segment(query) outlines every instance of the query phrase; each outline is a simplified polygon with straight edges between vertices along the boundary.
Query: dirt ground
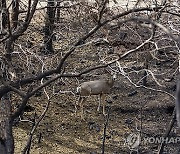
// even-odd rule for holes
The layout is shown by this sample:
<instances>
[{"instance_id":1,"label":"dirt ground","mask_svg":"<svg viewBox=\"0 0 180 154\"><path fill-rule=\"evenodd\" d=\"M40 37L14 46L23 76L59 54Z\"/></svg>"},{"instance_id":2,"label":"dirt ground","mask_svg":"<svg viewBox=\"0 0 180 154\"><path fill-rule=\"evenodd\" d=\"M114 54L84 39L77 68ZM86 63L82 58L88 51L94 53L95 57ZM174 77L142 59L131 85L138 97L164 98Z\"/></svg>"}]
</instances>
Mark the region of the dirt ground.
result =
<instances>
[{"instance_id":1,"label":"dirt ground","mask_svg":"<svg viewBox=\"0 0 180 154\"><path fill-rule=\"evenodd\" d=\"M158 86L152 78L152 76L148 76L147 85L151 89L143 88L138 88L132 85L125 76L120 73L118 75L110 95L107 95L108 102L112 101L112 103L106 104L106 113L109 107L110 108L109 117L109 121L106 132L105 149L105 154L126 154L131 153L152 154L157 152L160 143L146 142L148 143L142 142L136 146L132 146L136 141L137 134L141 134L141 141L145 138L150 138L163 137L168 127L172 117L175 101L169 94L174 95L175 91L176 77L172 78L173 81L166 80L172 77L169 70L177 68L175 65L171 66L173 62L168 60L160 64L155 62L154 60L149 60L150 65L149 69L155 72L159 71L161 75L157 75L156 77L162 86ZM109 75L102 70L98 70L85 75L77 79L75 78L62 79L48 87L47 88L49 93L54 88L56 92L51 99L49 108L44 118L40 123L34 134L31 149L31 154L98 154L102 152L103 133L106 120L102 113L102 105L100 112L97 112L98 100L97 96L92 96L88 98L84 105L84 111L85 121L81 120L79 113L75 114L75 105L79 97L70 93L63 93L63 91L71 91L75 93L76 87L82 82L96 79L109 77ZM135 47L132 45L127 48L124 46L119 46L114 49L114 53L107 53L105 47L102 52L92 46L85 49L79 49L69 57L66 64L67 72L78 72L86 68L96 66L101 63L100 59L108 54L111 56L115 53L121 54L126 51ZM31 123L22 121L14 126L15 154L19 154L26 144L32 125ZM136 72L142 63L138 58L138 54L133 54L120 62L126 71L132 70L133 72L128 74L133 81L137 81L142 78L142 72ZM24 120L33 120L34 114L38 118L46 107L47 101L46 97L44 96L30 98L29 105L35 109L30 112L25 112ZM74 40L70 43L63 39L64 35L60 40L54 41L54 45L59 55L67 51L69 47L68 45L64 47L63 45L74 42ZM166 144L164 153L170 154L176 152L178 145L177 143ZM180 133L175 123L175 125L169 136L177 137ZM42 33L38 32L38 37L28 37L33 43L42 38ZM34 35L35 30L39 30L38 26L34 31L31 29L25 33ZM62 25L63 29L70 38L72 34L67 31L66 27ZM24 36L18 40L20 43L25 42ZM77 39L81 34L77 34L72 36ZM135 139L130 138L132 134L135 134ZM48 55L45 59L47 60L45 64L48 64ZM162 72L167 72L165 77ZM127 37L127 41L132 41ZM56 31L62 31L62 28ZM34 53L34 49L32 46L32 50ZM54 60L58 62L58 58ZM152 89L160 89L158 91Z\"/></svg>"},{"instance_id":2,"label":"dirt ground","mask_svg":"<svg viewBox=\"0 0 180 154\"><path fill-rule=\"evenodd\" d=\"M146 143L132 149L127 140L130 134L137 134L141 131L142 137L163 137L164 134L172 118L172 114L174 106L174 99L165 93L141 88L136 88L122 75L118 74L117 79L110 95L107 96L107 100L112 100L112 104L106 104L106 112L109 106L110 109L110 117L106 133L107 133L105 145L105 153L110 154L125 154L134 151L138 151L141 153L153 153L157 152L158 146L161 144L155 143ZM75 114L75 104L77 101L78 97L71 94L65 94L59 93L51 98L50 106L46 115L40 124L33 138L31 153L36 154L71 154L90 153L92 154L101 153L104 125L106 118L102 115L102 107L99 113L97 111L98 101L97 96L90 96L84 105L84 111L85 121L81 120L78 109L78 115ZM27 141L27 136L32 126L26 122L21 122L14 127L15 147L15 153L18 154L22 149ZM36 112L38 118L47 104L47 100L40 97L33 97L29 103L35 108L34 112L25 112L25 119L31 119L33 115L32 113ZM165 90L173 94L175 93L173 88L175 84L175 79L171 82L167 82L167 86ZM68 79L68 83L75 89L77 85L74 79ZM85 76L80 79L80 82L91 79L98 78L90 75L87 77ZM171 153L170 151L177 147L177 145L167 145L167 153ZM151 80L149 80L148 85L155 89L159 87ZM178 131L177 127L175 126L172 131L171 136L177 135ZM39 142L40 134L41 136L40 144ZM66 87L67 83L63 86ZM77 55L72 58L76 58Z\"/></svg>"}]
</instances>

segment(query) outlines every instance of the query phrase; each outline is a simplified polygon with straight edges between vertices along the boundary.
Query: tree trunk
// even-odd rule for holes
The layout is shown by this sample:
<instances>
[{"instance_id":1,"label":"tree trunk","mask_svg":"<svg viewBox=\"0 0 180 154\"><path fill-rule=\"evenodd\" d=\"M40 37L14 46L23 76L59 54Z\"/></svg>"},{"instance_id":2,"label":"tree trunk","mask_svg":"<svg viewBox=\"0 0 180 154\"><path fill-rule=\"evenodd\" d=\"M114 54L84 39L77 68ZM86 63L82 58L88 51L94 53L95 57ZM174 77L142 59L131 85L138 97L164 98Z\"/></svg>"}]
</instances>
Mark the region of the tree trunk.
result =
<instances>
[{"instance_id":1,"label":"tree trunk","mask_svg":"<svg viewBox=\"0 0 180 154\"><path fill-rule=\"evenodd\" d=\"M10 93L7 93L1 97L0 100L0 135L0 153L3 154L13 154L14 152L14 141L12 131L12 123L11 116L12 112L11 107L11 98ZM7 59L3 58L5 59L0 59L0 65L1 71L0 69L1 75L1 79L0 83L2 84L7 82L11 79L9 79L8 67L9 69Z\"/></svg>"},{"instance_id":2,"label":"tree trunk","mask_svg":"<svg viewBox=\"0 0 180 154\"><path fill-rule=\"evenodd\" d=\"M14 141L12 132L12 128L11 113L12 113L11 108L11 102L9 98L10 98L9 94L6 94L1 98L0 103L0 129L1 127L0 132L0 153L3 154L13 154L14 152Z\"/></svg>"},{"instance_id":3,"label":"tree trunk","mask_svg":"<svg viewBox=\"0 0 180 154\"><path fill-rule=\"evenodd\" d=\"M58 0L57 5L57 7L56 20L58 23L60 20L60 2Z\"/></svg>"},{"instance_id":4,"label":"tree trunk","mask_svg":"<svg viewBox=\"0 0 180 154\"><path fill-rule=\"evenodd\" d=\"M12 18L11 16L12 22L12 28L15 29L17 28L18 21L19 11L19 0L14 0L12 3Z\"/></svg>"},{"instance_id":5,"label":"tree trunk","mask_svg":"<svg viewBox=\"0 0 180 154\"><path fill-rule=\"evenodd\" d=\"M12 25L13 27L10 26L9 12L6 5L6 0L1 0L0 3L0 9L3 8L0 11L0 14L4 9L6 12L4 17L2 13L2 21L0 21L2 26L7 32L8 33L9 31L9 36L4 43L4 56L0 57L0 84L4 85L7 88L4 88L5 94L0 96L0 154L13 154L14 152L14 140L12 130L12 123L13 123L11 107L12 108L11 100L11 96L9 91L9 87L5 85L12 81L11 75L9 75L13 73L16 74L13 67L12 62L12 53L14 49L13 45L14 41L26 31L36 9L37 4L39 0L34 0L32 5L29 6L29 9L26 18L26 22L22 25L18 27L17 27L19 11L19 0L14 0L12 6L13 4L12 13ZM10 28L16 28L16 31L14 31Z\"/></svg>"},{"instance_id":6,"label":"tree trunk","mask_svg":"<svg viewBox=\"0 0 180 154\"><path fill-rule=\"evenodd\" d=\"M0 98L0 154L13 154L14 152L14 141L12 132L12 128L11 113L12 115L11 108L11 98L9 93L7 93ZM4 83L9 81L9 77L8 68L9 68L8 64L11 60L12 45L13 41L9 40L7 40L4 44L6 50L5 57L3 60L2 58L0 62L1 74L1 79L0 83ZM1 29L3 33L5 31L8 32L9 25L8 27L9 14L6 4L6 0L1 0L0 3L0 7L2 8L1 15L2 19L1 24Z\"/></svg>"},{"instance_id":7,"label":"tree trunk","mask_svg":"<svg viewBox=\"0 0 180 154\"><path fill-rule=\"evenodd\" d=\"M6 8L6 0L1 0L0 3L0 11L1 15L0 26L1 30L0 28L2 34L5 33L5 29L7 29L8 21L8 12Z\"/></svg>"},{"instance_id":8,"label":"tree trunk","mask_svg":"<svg viewBox=\"0 0 180 154\"><path fill-rule=\"evenodd\" d=\"M42 50L43 53L46 54L50 54L54 53L53 45L52 42L53 42L52 39L54 27L55 11L55 7L54 9L55 4L54 0L48 0L46 18L45 16L45 20L44 35L45 33L44 38L44 46Z\"/></svg>"}]
</instances>

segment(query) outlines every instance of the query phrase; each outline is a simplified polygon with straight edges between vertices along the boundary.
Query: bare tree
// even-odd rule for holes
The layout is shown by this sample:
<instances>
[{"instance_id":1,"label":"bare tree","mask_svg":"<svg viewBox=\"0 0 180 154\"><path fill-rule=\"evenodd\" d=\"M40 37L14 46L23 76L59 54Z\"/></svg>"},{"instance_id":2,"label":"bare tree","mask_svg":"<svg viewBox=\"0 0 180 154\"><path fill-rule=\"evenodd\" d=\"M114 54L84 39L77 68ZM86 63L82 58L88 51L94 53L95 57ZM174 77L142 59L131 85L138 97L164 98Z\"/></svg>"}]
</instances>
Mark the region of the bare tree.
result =
<instances>
[{"instance_id":1,"label":"bare tree","mask_svg":"<svg viewBox=\"0 0 180 154\"><path fill-rule=\"evenodd\" d=\"M42 52L46 54L49 54L54 53L53 44L52 45L53 35L54 25L56 8L55 7L55 1L49 0L48 0L47 5L47 10L45 18L44 34L44 48L42 48L43 51Z\"/></svg>"},{"instance_id":2,"label":"bare tree","mask_svg":"<svg viewBox=\"0 0 180 154\"><path fill-rule=\"evenodd\" d=\"M34 120L27 143L22 153L29 153L34 132L43 118L48 108L51 97L47 94L48 92L53 96L54 89L58 88L66 94L68 87L72 93L72 85L69 87L60 83L64 78L69 79L78 78L91 72L101 72L104 68L108 67L113 71L124 76L135 88L143 88L167 94L172 97L172 94L160 89L155 89L144 84L143 78L148 77L147 83L150 81L156 84L158 88L162 87L161 80L156 77L162 74L165 76L170 74L175 75L177 72L171 69L157 75L158 71L154 73L152 69L157 62L163 63L171 58L173 60L172 65L175 63L176 56L172 55L172 52L176 54L178 36L165 27L170 26L172 31L179 28L173 26L172 22L166 22L165 17L174 16L179 17L179 14L165 3L151 7L147 5L141 6L139 1L131 8L124 9L118 7L112 11L108 6L108 0L91 3L85 1L75 2L75 4L62 7L60 14L62 18L58 26L54 27L55 21L55 9L56 11L55 1L48 1L48 5L43 8L36 8L38 0L33 1L29 0L24 12L24 17L20 17L19 5L21 1L15 0L12 6L12 19L9 18L10 7L6 6L5 1L0 5L7 12L2 23L6 33L0 40L2 51L0 57L0 84L0 128L0 151L10 154L14 152L14 140L12 132L12 125L14 120L19 116L23 114L25 107L32 97L39 91L43 89L48 101L44 111L38 120ZM39 38L41 34L38 30L36 39L33 32L43 26L43 22L33 29L34 24L32 19L39 15L36 11L47 8L44 29L45 35L43 39ZM15 111L12 111L12 99L11 95L16 95L19 99L19 103ZM58 47L53 48L53 33L55 29L58 37ZM44 43L44 51L49 56L39 53L39 46L42 39ZM25 45L29 38L30 40L37 44L29 48ZM91 62L87 59L94 57L96 58ZM126 64L126 58L130 58L130 62ZM168 18L169 20L177 21L172 18ZM166 49L172 49L171 53ZM77 53L80 54L79 58Z\"/></svg>"},{"instance_id":3,"label":"bare tree","mask_svg":"<svg viewBox=\"0 0 180 154\"><path fill-rule=\"evenodd\" d=\"M8 15L6 3L6 0L2 0L0 3L1 12L0 10L1 16L1 26L0 24L1 28L1 33L3 34L5 29L7 28L8 22Z\"/></svg>"},{"instance_id":4,"label":"bare tree","mask_svg":"<svg viewBox=\"0 0 180 154\"><path fill-rule=\"evenodd\" d=\"M3 1L3 5L2 5L6 11L6 19L3 23L3 28L6 28L8 33L5 40L4 44L5 48L5 57L1 58L1 62L2 74L1 82L5 85L12 81L11 74L15 74L14 69L12 64L12 60L13 44L16 39L20 36L21 36L24 31L26 31L27 27L31 20L35 11L36 7L38 1L34 1L32 8L31 10L31 6L29 6L29 10L27 14L26 18L23 24L23 25L18 26L16 31L12 31L11 27L10 26L9 11L7 7L6 6L6 1ZM1 131L0 135L1 141L1 147L0 151L4 151L9 154L14 153L14 142L12 132L12 122L13 122L11 117L12 113L11 106L11 97L9 92L7 91L6 93L2 94L0 98L1 98L0 104L1 108L0 111L1 119L0 123ZM13 23L15 19L16 21L18 13L17 12L18 4L16 9L13 9L14 12ZM17 24L13 24L13 30L15 28L14 26ZM9 88L7 87L3 90L8 90ZM5 26L6 24L7 22L7 26Z\"/></svg>"},{"instance_id":5,"label":"bare tree","mask_svg":"<svg viewBox=\"0 0 180 154\"><path fill-rule=\"evenodd\" d=\"M12 28L16 29L17 27L18 22L19 10L19 0L16 0L12 2Z\"/></svg>"}]
</instances>

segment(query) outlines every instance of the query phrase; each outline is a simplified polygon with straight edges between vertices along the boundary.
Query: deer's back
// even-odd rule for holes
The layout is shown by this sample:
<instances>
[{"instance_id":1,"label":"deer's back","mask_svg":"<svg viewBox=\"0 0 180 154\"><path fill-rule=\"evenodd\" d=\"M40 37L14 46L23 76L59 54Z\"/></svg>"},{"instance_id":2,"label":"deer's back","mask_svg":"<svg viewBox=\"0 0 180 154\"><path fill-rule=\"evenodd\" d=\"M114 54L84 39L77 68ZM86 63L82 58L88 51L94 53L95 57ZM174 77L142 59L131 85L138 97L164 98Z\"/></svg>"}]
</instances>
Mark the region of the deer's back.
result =
<instances>
[{"instance_id":1,"label":"deer's back","mask_svg":"<svg viewBox=\"0 0 180 154\"><path fill-rule=\"evenodd\" d=\"M94 80L96 81L91 81L82 83L81 86L81 96L96 95L103 93L104 94L109 93L112 86L109 84L108 85L108 81L104 80Z\"/></svg>"}]
</instances>

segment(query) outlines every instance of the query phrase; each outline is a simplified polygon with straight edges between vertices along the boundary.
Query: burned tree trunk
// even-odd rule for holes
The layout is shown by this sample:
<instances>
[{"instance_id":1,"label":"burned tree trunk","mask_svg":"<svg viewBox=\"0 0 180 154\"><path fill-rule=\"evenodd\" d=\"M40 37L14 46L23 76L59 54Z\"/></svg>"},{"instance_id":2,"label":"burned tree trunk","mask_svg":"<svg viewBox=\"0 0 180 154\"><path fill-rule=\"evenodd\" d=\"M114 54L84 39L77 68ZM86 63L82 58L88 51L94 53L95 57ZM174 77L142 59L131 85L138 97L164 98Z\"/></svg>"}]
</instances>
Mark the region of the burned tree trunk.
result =
<instances>
[{"instance_id":1,"label":"burned tree trunk","mask_svg":"<svg viewBox=\"0 0 180 154\"><path fill-rule=\"evenodd\" d=\"M5 31L6 27L7 29L8 22L8 18L7 20L8 16L8 12L6 8L6 0L2 0L1 2L0 0L0 34L5 35L6 34Z\"/></svg>"},{"instance_id":2,"label":"burned tree trunk","mask_svg":"<svg viewBox=\"0 0 180 154\"><path fill-rule=\"evenodd\" d=\"M14 0L12 3L12 18L11 16L12 22L12 28L15 29L17 28L18 21L19 11L19 0Z\"/></svg>"},{"instance_id":3,"label":"burned tree trunk","mask_svg":"<svg viewBox=\"0 0 180 154\"><path fill-rule=\"evenodd\" d=\"M0 137L0 153L3 154L13 154L14 152L14 143L12 131L11 111L11 102L10 95L11 94L7 93L1 97L0 98ZM2 0L0 3L1 11L1 33L8 32L8 28L9 28L8 24L9 13L7 9L6 2L6 0ZM9 80L8 76L8 65L7 60L8 62L11 58L10 57L8 58L0 59L0 69L1 67L0 73L1 71L0 82L1 84L5 83ZM6 46L6 42L4 45Z\"/></svg>"},{"instance_id":4,"label":"burned tree trunk","mask_svg":"<svg viewBox=\"0 0 180 154\"><path fill-rule=\"evenodd\" d=\"M12 128L11 113L12 113L11 110L11 100L8 98L10 98L9 94L5 94L1 99L0 104L0 129L1 127L0 132L0 148L1 154L13 154L14 152L14 141L12 132Z\"/></svg>"},{"instance_id":5,"label":"burned tree trunk","mask_svg":"<svg viewBox=\"0 0 180 154\"><path fill-rule=\"evenodd\" d=\"M8 37L4 40L3 44L4 46L4 50L3 54L0 58L0 88L4 87L2 92L0 94L0 154L13 154L14 152L14 140L12 130L12 122L13 124L12 116L12 112L11 110L12 106L10 89L11 89L9 86L13 79L11 78L11 74L16 74L14 70L12 58L12 53L14 49L13 45L15 40L25 32L28 27L36 9L37 4L38 0L34 0L32 5L29 5L29 9L25 21L21 26L17 27L19 10L19 0L17 0L13 1L12 14L12 19L11 21L9 17L9 11L6 5L6 1L2 0L1 2L0 0L0 7L3 9L0 11L2 20L1 22L1 26L6 32ZM2 10L3 11L4 9L5 13L3 14ZM12 21L12 25L10 22ZM16 29L16 31L13 30Z\"/></svg>"},{"instance_id":6,"label":"burned tree trunk","mask_svg":"<svg viewBox=\"0 0 180 154\"><path fill-rule=\"evenodd\" d=\"M52 38L54 27L55 10L55 8L53 8L53 7L55 3L54 1L50 0L48 0L48 4L46 16L45 20L44 35L44 49L43 49L45 54L49 54L54 53L53 45L52 42Z\"/></svg>"},{"instance_id":7,"label":"burned tree trunk","mask_svg":"<svg viewBox=\"0 0 180 154\"><path fill-rule=\"evenodd\" d=\"M0 134L0 153L3 154L13 154L14 152L14 141L12 131L12 126L11 113L12 115L11 106L11 98L10 93L5 93L0 99ZM9 76L7 62L5 59L0 59L0 69L1 67L0 74L1 74L0 79L0 83L3 84L7 84L5 83L9 81Z\"/></svg>"},{"instance_id":8,"label":"burned tree trunk","mask_svg":"<svg viewBox=\"0 0 180 154\"><path fill-rule=\"evenodd\" d=\"M60 20L60 2L58 0L57 5L57 7L56 20L58 23Z\"/></svg>"},{"instance_id":9,"label":"burned tree trunk","mask_svg":"<svg viewBox=\"0 0 180 154\"><path fill-rule=\"evenodd\" d=\"M44 45L42 49L42 52L45 54L49 54L54 53L53 44L52 45L53 41L52 39L53 35L54 26L55 12L55 7L54 9L55 4L54 0L48 0L46 17L45 18L44 36Z\"/></svg>"}]
</instances>

